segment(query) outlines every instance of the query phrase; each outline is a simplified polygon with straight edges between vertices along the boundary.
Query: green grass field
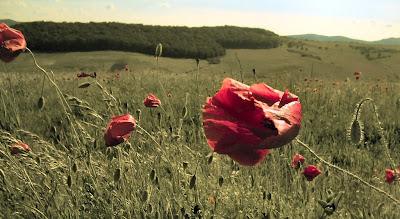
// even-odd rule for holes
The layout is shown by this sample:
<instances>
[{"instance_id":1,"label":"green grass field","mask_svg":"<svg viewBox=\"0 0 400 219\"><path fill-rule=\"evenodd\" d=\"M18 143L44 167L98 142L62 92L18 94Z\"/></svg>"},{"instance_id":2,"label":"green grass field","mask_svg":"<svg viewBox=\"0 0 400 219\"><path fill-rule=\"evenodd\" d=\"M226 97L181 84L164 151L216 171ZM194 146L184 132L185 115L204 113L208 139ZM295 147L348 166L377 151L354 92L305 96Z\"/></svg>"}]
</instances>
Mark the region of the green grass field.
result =
<instances>
[{"instance_id":1,"label":"green grass field","mask_svg":"<svg viewBox=\"0 0 400 219\"><path fill-rule=\"evenodd\" d=\"M351 177L325 165L295 141L271 152L263 163L255 167L244 167L234 163L229 157L211 153L202 130L201 108L207 96L212 96L220 88L223 78L230 77L248 84L263 82L279 90L287 88L299 97L303 107L303 122L299 138L326 160L357 175L396 198L400 199L399 181L389 185L385 180L385 169L393 165L387 154L388 149L395 164L400 164L400 53L391 52L389 57L369 60L357 50L344 43L321 43L305 41L301 48L283 46L275 49L261 50L228 50L220 64L208 64L206 60L200 62L199 79L196 80L197 69L195 60L160 58L158 66L154 57L133 53L108 51L104 52L37 54L38 63L49 71L53 71L55 80L71 109L68 121L55 87L46 78L43 93L45 103L42 110L36 105L41 96L43 75L34 65L30 54L21 54L14 62L0 66L0 218L254 218L318 218L325 212L317 200L327 200L330 192L337 194L344 192L341 200L330 218L400 218L399 205L384 195L364 185ZM128 142L107 149L102 136L110 116L130 112L137 120L140 109L140 128L135 131ZM364 103L360 119L364 124L364 140L361 145L348 141L347 134L357 103L366 97L373 98L381 122L376 119L372 102ZM294 153L302 153L306 158L306 163L319 166L323 173L309 183L303 175L289 166ZM29 154L12 156L8 148L15 138L30 144L32 150ZM150 109L144 107L143 100L150 91L162 100L162 108ZM77 79L76 74L82 71L97 72L97 79ZM355 80L353 71L362 71L361 79ZM78 88L84 82L92 83L88 88ZM129 71L118 69L128 63ZM383 129L383 137L379 130L380 123ZM256 68L256 78L251 72ZM400 47L390 48L400 51Z\"/></svg>"}]
</instances>

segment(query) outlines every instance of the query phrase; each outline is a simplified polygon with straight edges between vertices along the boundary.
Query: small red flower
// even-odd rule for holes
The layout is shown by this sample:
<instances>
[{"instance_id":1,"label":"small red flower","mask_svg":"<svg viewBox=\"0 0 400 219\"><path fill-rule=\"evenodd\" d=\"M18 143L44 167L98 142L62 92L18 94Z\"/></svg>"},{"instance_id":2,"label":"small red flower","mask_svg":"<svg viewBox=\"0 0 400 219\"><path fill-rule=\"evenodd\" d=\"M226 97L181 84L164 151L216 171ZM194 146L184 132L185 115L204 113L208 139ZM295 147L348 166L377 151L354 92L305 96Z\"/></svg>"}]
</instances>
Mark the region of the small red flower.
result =
<instances>
[{"instance_id":1,"label":"small red flower","mask_svg":"<svg viewBox=\"0 0 400 219\"><path fill-rule=\"evenodd\" d=\"M79 78L82 78L92 76L90 74L83 72L81 72L77 74L78 79Z\"/></svg>"},{"instance_id":2,"label":"small red flower","mask_svg":"<svg viewBox=\"0 0 400 219\"><path fill-rule=\"evenodd\" d=\"M129 70L127 63L124 68L126 72L127 71Z\"/></svg>"},{"instance_id":3,"label":"small red flower","mask_svg":"<svg viewBox=\"0 0 400 219\"><path fill-rule=\"evenodd\" d=\"M313 165L309 165L304 169L303 174L307 179L309 181L311 181L320 174L321 174L321 171L318 169L319 168Z\"/></svg>"},{"instance_id":4,"label":"small red flower","mask_svg":"<svg viewBox=\"0 0 400 219\"><path fill-rule=\"evenodd\" d=\"M229 156L234 160L243 165L251 166L260 163L266 156L269 152L268 149L280 147L288 143L296 137L299 131L302 116L301 109L301 105L297 97L287 91L283 92L272 88L263 83L248 86L232 79L226 77L221 88L213 97L207 99L205 106L203 108L203 125L208 144L213 151L220 154L225 154Z\"/></svg>"},{"instance_id":5,"label":"small red flower","mask_svg":"<svg viewBox=\"0 0 400 219\"><path fill-rule=\"evenodd\" d=\"M358 80L360 79L360 76L356 76L355 79Z\"/></svg>"},{"instance_id":6,"label":"small red flower","mask_svg":"<svg viewBox=\"0 0 400 219\"><path fill-rule=\"evenodd\" d=\"M303 156L300 154L295 154L292 159L291 165L293 169L294 168L296 169L300 168L301 165L304 164L305 160L304 156Z\"/></svg>"},{"instance_id":7,"label":"small red flower","mask_svg":"<svg viewBox=\"0 0 400 219\"><path fill-rule=\"evenodd\" d=\"M355 77L356 76L360 76L362 73L358 71L357 71L353 73Z\"/></svg>"},{"instance_id":8,"label":"small red flower","mask_svg":"<svg viewBox=\"0 0 400 219\"><path fill-rule=\"evenodd\" d=\"M136 126L136 122L134 118L129 114L126 114L118 116L112 117L111 121L108 123L105 134L104 135L104 139L107 147L108 146L115 146L125 141L130 137L130 133L134 130Z\"/></svg>"},{"instance_id":9,"label":"small red flower","mask_svg":"<svg viewBox=\"0 0 400 219\"><path fill-rule=\"evenodd\" d=\"M157 107L161 105L161 101L153 94L151 93L145 98L144 102L143 102L146 107L150 107L153 108Z\"/></svg>"},{"instance_id":10,"label":"small red flower","mask_svg":"<svg viewBox=\"0 0 400 219\"><path fill-rule=\"evenodd\" d=\"M23 34L19 31L9 27L4 23L0 23L0 59L4 61L5 62L10 62L16 58L21 52L25 51L26 47L26 42Z\"/></svg>"},{"instance_id":11,"label":"small red flower","mask_svg":"<svg viewBox=\"0 0 400 219\"><path fill-rule=\"evenodd\" d=\"M31 149L31 148L26 144L20 141L14 144L10 147L11 153L12 155L16 155L22 153L26 153L32 150Z\"/></svg>"},{"instance_id":12,"label":"small red flower","mask_svg":"<svg viewBox=\"0 0 400 219\"><path fill-rule=\"evenodd\" d=\"M391 169L387 169L386 168L385 173L386 182L390 184L393 183L396 179L396 175L397 177L396 171Z\"/></svg>"}]
</instances>

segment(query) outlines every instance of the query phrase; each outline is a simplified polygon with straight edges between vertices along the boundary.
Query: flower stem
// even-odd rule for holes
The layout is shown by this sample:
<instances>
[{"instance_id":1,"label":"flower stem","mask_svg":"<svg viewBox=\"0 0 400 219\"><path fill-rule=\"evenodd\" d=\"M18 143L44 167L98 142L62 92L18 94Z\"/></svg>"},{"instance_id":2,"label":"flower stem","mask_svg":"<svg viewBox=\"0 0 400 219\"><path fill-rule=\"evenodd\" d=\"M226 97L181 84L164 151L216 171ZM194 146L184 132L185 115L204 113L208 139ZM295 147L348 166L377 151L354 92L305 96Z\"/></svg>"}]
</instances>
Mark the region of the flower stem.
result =
<instances>
[{"instance_id":1,"label":"flower stem","mask_svg":"<svg viewBox=\"0 0 400 219\"><path fill-rule=\"evenodd\" d=\"M319 160L326 165L353 178L357 180L366 186L369 187L374 190L383 195L384 195L393 201L394 201L395 204L400 206L400 200L397 199L385 191L369 183L360 177L354 174L347 170L341 168L335 165L330 163L322 158L318 155L306 144L300 140L301 139L296 138L296 141L305 148Z\"/></svg>"},{"instance_id":2,"label":"flower stem","mask_svg":"<svg viewBox=\"0 0 400 219\"><path fill-rule=\"evenodd\" d=\"M80 142L81 143L74 125L70 117L70 115L71 112L72 115L72 110L68 104L68 103L64 97L62 92L59 88L58 86L52 78L51 78L49 73L43 68L38 64L34 54L33 53L27 46L26 49L29 52L33 59L34 63L38 69L42 71L47 78L55 88L59 97L60 101L69 122L70 122L75 138L76 136L77 146ZM67 107L69 111L69 113L68 114Z\"/></svg>"}]
</instances>

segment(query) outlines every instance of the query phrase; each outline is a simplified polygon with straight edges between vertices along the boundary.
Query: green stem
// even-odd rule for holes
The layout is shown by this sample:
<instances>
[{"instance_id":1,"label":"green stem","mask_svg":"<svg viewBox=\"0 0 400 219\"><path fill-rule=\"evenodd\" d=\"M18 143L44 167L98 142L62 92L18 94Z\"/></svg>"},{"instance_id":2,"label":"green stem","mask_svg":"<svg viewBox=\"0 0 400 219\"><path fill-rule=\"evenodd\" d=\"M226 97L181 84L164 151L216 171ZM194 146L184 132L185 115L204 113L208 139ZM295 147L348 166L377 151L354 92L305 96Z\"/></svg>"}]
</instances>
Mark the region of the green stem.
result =
<instances>
[{"instance_id":1,"label":"green stem","mask_svg":"<svg viewBox=\"0 0 400 219\"><path fill-rule=\"evenodd\" d=\"M360 177L354 174L347 170L341 168L335 165L330 163L322 158L318 155L306 144L300 140L301 139L296 138L296 141L305 148L319 160L326 165L355 179L363 184L368 187L387 197L393 201L394 201L395 204L400 206L400 200L397 199L385 191L369 183Z\"/></svg>"},{"instance_id":2,"label":"green stem","mask_svg":"<svg viewBox=\"0 0 400 219\"><path fill-rule=\"evenodd\" d=\"M357 120L359 116L361 108L365 102L370 101L372 102L373 110L374 110L374 114L376 118L378 126L378 131L380 135L382 138L382 142L385 148L385 152L387 157L389 158L391 166L391 168L395 168L396 166L396 165L390 154L389 145L387 140L384 134L384 130L382 126L382 123L379 118L379 114L374 100L371 98L366 98L362 100L361 100L358 105L357 108L356 115L355 119Z\"/></svg>"},{"instance_id":3,"label":"green stem","mask_svg":"<svg viewBox=\"0 0 400 219\"><path fill-rule=\"evenodd\" d=\"M44 86L46 75L43 75L42 84L41 93L41 97L43 97L44 87Z\"/></svg>"},{"instance_id":4,"label":"green stem","mask_svg":"<svg viewBox=\"0 0 400 219\"><path fill-rule=\"evenodd\" d=\"M48 72L38 64L34 54L33 53L27 46L26 49L29 52L33 59L34 63L38 69L42 71L47 78L55 88L59 97L60 101L69 122L70 122L75 138L76 136L77 145L81 143L74 125L67 110L67 107L72 116L72 110L68 104L68 103L64 97L63 94L56 83L55 82L50 76Z\"/></svg>"}]
</instances>

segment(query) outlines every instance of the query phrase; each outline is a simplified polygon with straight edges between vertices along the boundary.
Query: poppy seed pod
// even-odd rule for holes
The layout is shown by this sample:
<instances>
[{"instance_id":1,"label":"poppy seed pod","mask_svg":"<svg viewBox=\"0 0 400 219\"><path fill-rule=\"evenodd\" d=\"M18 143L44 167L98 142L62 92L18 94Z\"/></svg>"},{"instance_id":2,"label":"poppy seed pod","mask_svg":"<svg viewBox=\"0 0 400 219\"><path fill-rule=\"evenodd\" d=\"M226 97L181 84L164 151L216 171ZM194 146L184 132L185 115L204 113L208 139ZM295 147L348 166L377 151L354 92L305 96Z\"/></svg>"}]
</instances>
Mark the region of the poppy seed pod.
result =
<instances>
[{"instance_id":1,"label":"poppy seed pod","mask_svg":"<svg viewBox=\"0 0 400 219\"><path fill-rule=\"evenodd\" d=\"M134 130L136 126L136 122L134 118L129 114L125 114L118 116L112 117L111 121L108 123L105 134L104 135L104 139L107 146L115 146L125 141L130 137L130 133Z\"/></svg>"},{"instance_id":2,"label":"poppy seed pod","mask_svg":"<svg viewBox=\"0 0 400 219\"><path fill-rule=\"evenodd\" d=\"M203 125L208 144L213 151L220 154L225 154L229 156L234 160L241 164L250 166L255 165L262 161L269 152L268 149L280 147L288 143L296 137L299 131L302 117L301 106L297 96L292 94L287 91L283 92L272 88L262 83L249 86L229 78L225 78L221 89L212 97L207 99L206 103L203 108Z\"/></svg>"},{"instance_id":3,"label":"poppy seed pod","mask_svg":"<svg viewBox=\"0 0 400 219\"><path fill-rule=\"evenodd\" d=\"M26 47L26 42L23 34L19 31L9 27L4 23L0 23L0 59L4 61L5 62L10 62L16 58L21 52L25 51Z\"/></svg>"}]
</instances>

